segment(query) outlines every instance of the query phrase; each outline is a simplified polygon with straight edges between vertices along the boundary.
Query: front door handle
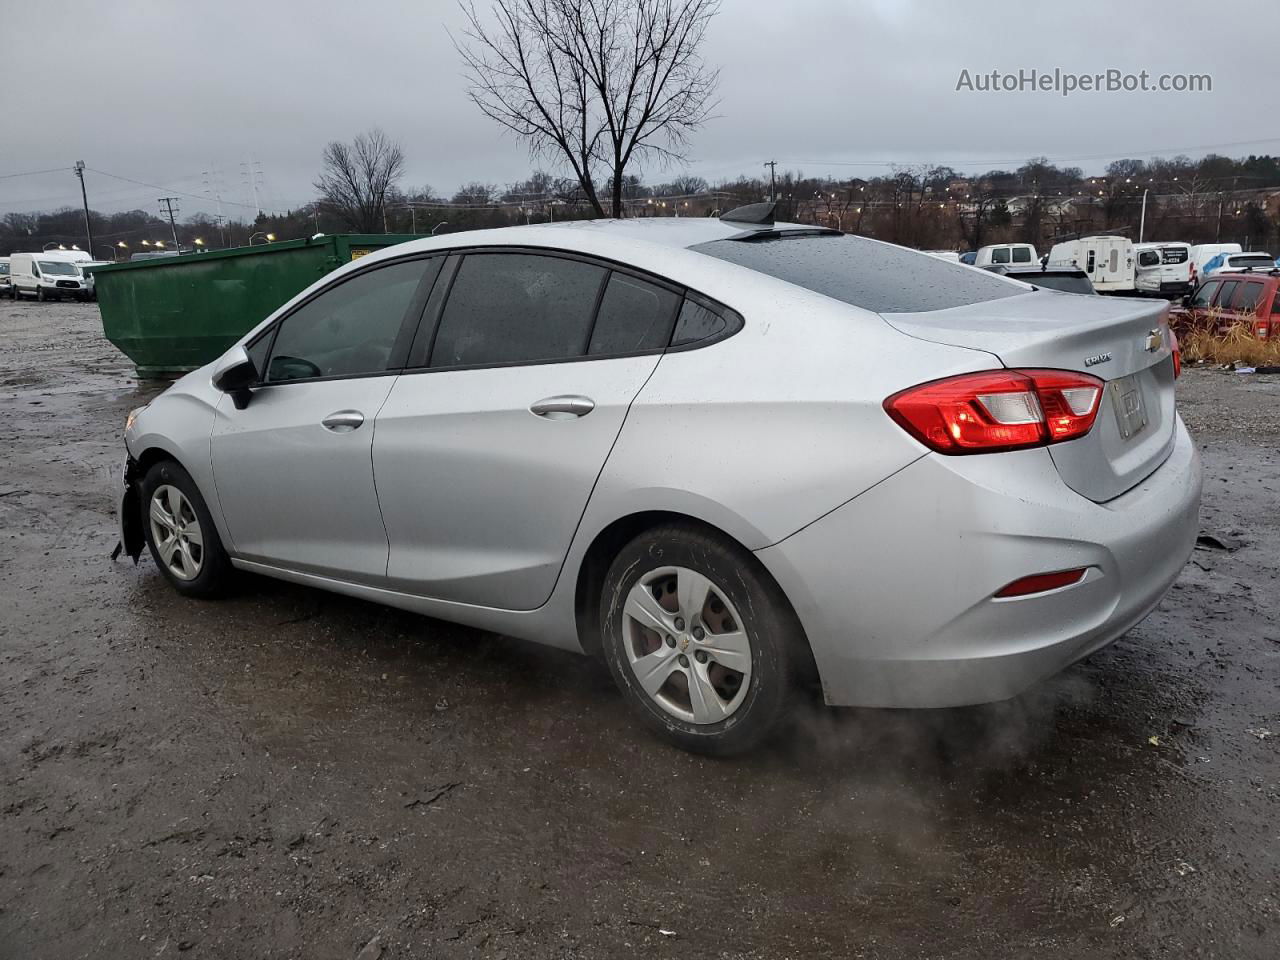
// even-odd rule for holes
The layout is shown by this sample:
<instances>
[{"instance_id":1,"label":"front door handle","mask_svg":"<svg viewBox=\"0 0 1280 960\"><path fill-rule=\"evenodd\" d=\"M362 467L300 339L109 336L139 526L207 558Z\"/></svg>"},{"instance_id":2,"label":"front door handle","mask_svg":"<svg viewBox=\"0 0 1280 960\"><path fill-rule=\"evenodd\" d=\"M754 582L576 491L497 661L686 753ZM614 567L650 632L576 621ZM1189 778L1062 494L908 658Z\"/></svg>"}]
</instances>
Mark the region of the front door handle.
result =
<instances>
[{"instance_id":1,"label":"front door handle","mask_svg":"<svg viewBox=\"0 0 1280 960\"><path fill-rule=\"evenodd\" d=\"M365 418L361 412L353 410L342 410L331 414L322 421L323 427L335 433L351 432L360 427L364 422Z\"/></svg>"},{"instance_id":2,"label":"front door handle","mask_svg":"<svg viewBox=\"0 0 1280 960\"><path fill-rule=\"evenodd\" d=\"M551 420L563 420L580 418L591 412L594 408L594 402L588 397L577 395L561 395L543 399L531 405L529 409L535 415Z\"/></svg>"}]
</instances>

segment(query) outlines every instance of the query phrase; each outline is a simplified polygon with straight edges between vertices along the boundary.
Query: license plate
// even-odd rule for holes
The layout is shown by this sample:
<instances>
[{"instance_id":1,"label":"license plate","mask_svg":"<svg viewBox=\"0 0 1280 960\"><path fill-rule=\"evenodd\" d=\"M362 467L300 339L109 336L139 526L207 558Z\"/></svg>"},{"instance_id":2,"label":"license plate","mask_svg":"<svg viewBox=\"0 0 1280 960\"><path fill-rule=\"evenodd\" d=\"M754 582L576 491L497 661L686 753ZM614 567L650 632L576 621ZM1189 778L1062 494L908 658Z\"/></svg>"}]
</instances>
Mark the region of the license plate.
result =
<instances>
[{"instance_id":1,"label":"license plate","mask_svg":"<svg viewBox=\"0 0 1280 960\"><path fill-rule=\"evenodd\" d=\"M1140 432L1148 423L1144 399L1135 374L1110 382L1108 386L1121 436L1126 440Z\"/></svg>"}]
</instances>

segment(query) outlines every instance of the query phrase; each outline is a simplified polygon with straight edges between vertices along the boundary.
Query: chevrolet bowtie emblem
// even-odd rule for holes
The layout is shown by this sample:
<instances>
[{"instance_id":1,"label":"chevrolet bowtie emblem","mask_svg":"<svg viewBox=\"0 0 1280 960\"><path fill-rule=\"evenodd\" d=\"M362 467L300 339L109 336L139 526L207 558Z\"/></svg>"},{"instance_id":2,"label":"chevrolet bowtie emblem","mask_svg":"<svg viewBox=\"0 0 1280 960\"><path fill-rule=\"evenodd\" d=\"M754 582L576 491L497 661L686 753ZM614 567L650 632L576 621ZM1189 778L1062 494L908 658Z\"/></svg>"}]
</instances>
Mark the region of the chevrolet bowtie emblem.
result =
<instances>
[{"instance_id":1,"label":"chevrolet bowtie emblem","mask_svg":"<svg viewBox=\"0 0 1280 960\"><path fill-rule=\"evenodd\" d=\"M1154 352L1158 350L1163 346L1164 340L1162 332L1158 329L1154 329L1149 332L1145 342L1145 349L1149 352Z\"/></svg>"}]
</instances>

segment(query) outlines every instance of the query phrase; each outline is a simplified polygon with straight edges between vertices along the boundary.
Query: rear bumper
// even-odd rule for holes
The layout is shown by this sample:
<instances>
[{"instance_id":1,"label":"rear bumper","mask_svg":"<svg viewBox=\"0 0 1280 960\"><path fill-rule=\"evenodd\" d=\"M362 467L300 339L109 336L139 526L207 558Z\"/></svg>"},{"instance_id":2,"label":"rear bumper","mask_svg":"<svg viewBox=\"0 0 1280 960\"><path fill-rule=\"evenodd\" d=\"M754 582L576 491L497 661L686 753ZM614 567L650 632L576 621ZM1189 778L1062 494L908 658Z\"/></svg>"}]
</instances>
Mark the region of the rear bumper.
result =
<instances>
[{"instance_id":1,"label":"rear bumper","mask_svg":"<svg viewBox=\"0 0 1280 960\"><path fill-rule=\"evenodd\" d=\"M1178 418L1173 450L1160 468L1133 489L1103 505L1088 500L1066 487L1043 448L985 457L925 457L786 540L756 552L789 596L810 640L829 704L893 707L945 707L1009 699L1119 637L1152 610L1180 574L1198 533L1201 469L1194 443ZM993 599L999 588L1029 574L1089 567L1081 582L1055 591L1014 599Z\"/></svg>"}]
</instances>

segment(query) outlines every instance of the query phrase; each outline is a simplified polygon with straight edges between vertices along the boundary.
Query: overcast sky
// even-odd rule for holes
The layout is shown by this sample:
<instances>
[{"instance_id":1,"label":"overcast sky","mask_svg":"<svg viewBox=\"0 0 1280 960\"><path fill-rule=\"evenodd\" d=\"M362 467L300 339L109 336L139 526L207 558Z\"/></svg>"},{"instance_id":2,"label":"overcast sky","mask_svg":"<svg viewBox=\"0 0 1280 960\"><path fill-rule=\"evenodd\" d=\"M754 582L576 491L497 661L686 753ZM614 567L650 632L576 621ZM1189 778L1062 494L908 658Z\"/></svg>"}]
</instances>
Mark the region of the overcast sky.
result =
<instances>
[{"instance_id":1,"label":"overcast sky","mask_svg":"<svg viewBox=\"0 0 1280 960\"><path fill-rule=\"evenodd\" d=\"M905 0L726 0L709 33L705 56L722 70L719 115L694 136L688 170L710 180L760 172L765 159L812 174L868 176L885 170L884 162L944 162L970 173L1043 155L1093 172L1115 157L1181 152L1280 152L1280 132L1270 118L1280 72L1280 2L1239 0L1219 14L1212 5L1134 0L1121 4L909 2ZM448 31L458 32L460 14L451 0L273 0L164 3L0 0L0 84L7 105L0 145L0 214L80 203L71 164L85 160L91 205L104 211L156 208L157 189L102 176L97 169L192 195L206 193L206 171L218 170L227 211L243 213L251 201L242 163L260 163L263 207L277 210L309 202L323 144L377 125L402 142L407 158L406 188L426 184L447 195L469 179L508 183L528 175L528 153L471 105ZM1020 70L1091 72L1211 73L1212 93L957 93L959 74ZM213 208L210 202L184 196L181 215ZM671 171L647 170L644 179L660 183ZM48 168L65 168L52 174L9 176Z\"/></svg>"}]
</instances>

